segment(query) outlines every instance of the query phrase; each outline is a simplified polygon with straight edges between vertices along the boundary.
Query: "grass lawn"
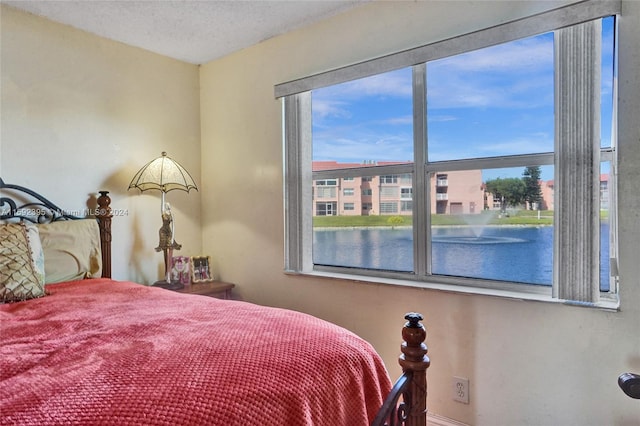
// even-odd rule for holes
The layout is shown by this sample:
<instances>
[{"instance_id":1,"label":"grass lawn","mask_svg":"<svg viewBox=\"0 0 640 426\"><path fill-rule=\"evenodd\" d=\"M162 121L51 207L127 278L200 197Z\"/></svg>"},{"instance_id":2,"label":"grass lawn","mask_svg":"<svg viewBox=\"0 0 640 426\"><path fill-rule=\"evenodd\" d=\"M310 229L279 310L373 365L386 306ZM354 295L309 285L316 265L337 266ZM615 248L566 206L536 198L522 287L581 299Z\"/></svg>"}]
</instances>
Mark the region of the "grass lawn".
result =
<instances>
[{"instance_id":1,"label":"grass lawn","mask_svg":"<svg viewBox=\"0 0 640 426\"><path fill-rule=\"evenodd\" d=\"M436 226L449 225L482 225L486 224L497 225L553 225L553 211L541 211L539 219L537 211L518 210L520 211L510 211L508 215L501 217L498 212L484 212L480 214L454 215L449 215L433 214L431 217L432 225ZM391 216L387 215L381 216L374 215L372 216L319 216L313 218L313 227L364 227L387 226L410 226L412 223L412 216Z\"/></svg>"},{"instance_id":2,"label":"grass lawn","mask_svg":"<svg viewBox=\"0 0 640 426\"><path fill-rule=\"evenodd\" d=\"M452 215L444 214L432 214L431 219L433 226L461 225L553 225L553 211L509 210L507 215L502 216L496 211L488 211L477 214ZM412 216L386 215L373 215L371 216L321 216L313 217L313 227L365 227L388 226L412 226ZM600 217L602 221L608 221L608 210L601 210Z\"/></svg>"}]
</instances>

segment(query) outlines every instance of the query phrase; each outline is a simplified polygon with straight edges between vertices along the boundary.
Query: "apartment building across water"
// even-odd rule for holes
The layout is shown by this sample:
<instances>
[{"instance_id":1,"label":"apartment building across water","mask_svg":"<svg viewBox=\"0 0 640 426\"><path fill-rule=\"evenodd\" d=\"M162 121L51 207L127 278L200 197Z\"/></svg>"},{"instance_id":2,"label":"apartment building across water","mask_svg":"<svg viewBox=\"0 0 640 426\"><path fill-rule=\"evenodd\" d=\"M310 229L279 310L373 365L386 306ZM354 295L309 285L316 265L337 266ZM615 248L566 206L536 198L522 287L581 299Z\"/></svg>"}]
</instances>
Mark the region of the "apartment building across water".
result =
<instances>
[{"instance_id":1,"label":"apartment building across water","mask_svg":"<svg viewBox=\"0 0 640 426\"><path fill-rule=\"evenodd\" d=\"M313 216L354 215L411 215L413 208L413 192L411 175L405 174L313 180ZM481 170L445 172L434 174L431 179L431 212L435 214L477 214L485 210L502 210L502 202L485 191ZM540 210L554 210L554 181L540 181L542 200ZM362 163L339 163L335 161L313 161L313 171L363 167ZM600 181L600 189L601 207L606 209L608 205L608 175L602 174ZM381 165L398 164L397 162L377 162L370 166Z\"/></svg>"}]
</instances>

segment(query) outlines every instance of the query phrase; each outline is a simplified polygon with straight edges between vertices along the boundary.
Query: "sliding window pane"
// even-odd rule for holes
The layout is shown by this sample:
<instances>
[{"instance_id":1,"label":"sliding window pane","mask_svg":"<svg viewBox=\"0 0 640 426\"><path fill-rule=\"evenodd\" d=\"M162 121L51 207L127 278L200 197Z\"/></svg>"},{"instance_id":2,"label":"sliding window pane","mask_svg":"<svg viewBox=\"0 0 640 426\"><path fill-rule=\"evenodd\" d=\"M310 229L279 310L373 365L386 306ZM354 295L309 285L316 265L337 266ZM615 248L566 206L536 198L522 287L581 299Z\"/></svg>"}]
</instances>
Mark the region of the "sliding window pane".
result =
<instances>
[{"instance_id":1,"label":"sliding window pane","mask_svg":"<svg viewBox=\"0 0 640 426\"><path fill-rule=\"evenodd\" d=\"M553 32L527 38L437 60L427 63L427 104L428 158L430 162L475 158L550 152L554 152L554 61Z\"/></svg>"},{"instance_id":2,"label":"sliding window pane","mask_svg":"<svg viewBox=\"0 0 640 426\"><path fill-rule=\"evenodd\" d=\"M413 271L412 194L412 174L388 174L377 176L347 176L339 172L337 178L315 180L313 184L313 208L314 221L313 264L320 265L398 271ZM313 171L366 169L374 166L405 165L413 163L413 127L412 68L398 70L312 91L312 142Z\"/></svg>"},{"instance_id":3,"label":"sliding window pane","mask_svg":"<svg viewBox=\"0 0 640 426\"><path fill-rule=\"evenodd\" d=\"M615 79L614 76L615 71L614 62L614 25L615 21L613 17L602 18L602 49L601 90L601 148L613 147L612 132L613 124L613 103L614 95L613 91Z\"/></svg>"},{"instance_id":4,"label":"sliding window pane","mask_svg":"<svg viewBox=\"0 0 640 426\"><path fill-rule=\"evenodd\" d=\"M431 220L432 274L483 279L550 286L552 282L553 253L553 166L532 166L523 168L455 171L433 173L431 177Z\"/></svg>"},{"instance_id":5,"label":"sliding window pane","mask_svg":"<svg viewBox=\"0 0 640 426\"><path fill-rule=\"evenodd\" d=\"M315 180L313 190L313 264L318 265L406 272L413 271L413 223L412 175L407 173Z\"/></svg>"},{"instance_id":6,"label":"sliding window pane","mask_svg":"<svg viewBox=\"0 0 640 426\"><path fill-rule=\"evenodd\" d=\"M610 249L611 229L610 211L611 199L611 195L610 162L602 162L601 167L599 192L600 208L600 291L606 292L610 290L610 259L613 254Z\"/></svg>"},{"instance_id":7,"label":"sliding window pane","mask_svg":"<svg viewBox=\"0 0 640 426\"><path fill-rule=\"evenodd\" d=\"M410 67L312 91L312 128L313 162L326 162L325 169L330 169L334 162L341 163L341 167L369 164L383 164L413 161L413 137L412 72Z\"/></svg>"},{"instance_id":8,"label":"sliding window pane","mask_svg":"<svg viewBox=\"0 0 640 426\"><path fill-rule=\"evenodd\" d=\"M616 148L615 132L611 129L615 129L614 100L615 75L616 71L614 59L615 55L615 17L602 18L602 53L601 86L601 148ZM616 202L612 198L612 189L613 181L610 174L611 168L611 161L601 161L599 194L600 206L600 291L607 292L611 289L610 264L610 258L615 258L615 241L612 245L612 236L616 232L610 228L615 225L611 219L612 212L610 208ZM616 155L614 150L612 156Z\"/></svg>"}]
</instances>

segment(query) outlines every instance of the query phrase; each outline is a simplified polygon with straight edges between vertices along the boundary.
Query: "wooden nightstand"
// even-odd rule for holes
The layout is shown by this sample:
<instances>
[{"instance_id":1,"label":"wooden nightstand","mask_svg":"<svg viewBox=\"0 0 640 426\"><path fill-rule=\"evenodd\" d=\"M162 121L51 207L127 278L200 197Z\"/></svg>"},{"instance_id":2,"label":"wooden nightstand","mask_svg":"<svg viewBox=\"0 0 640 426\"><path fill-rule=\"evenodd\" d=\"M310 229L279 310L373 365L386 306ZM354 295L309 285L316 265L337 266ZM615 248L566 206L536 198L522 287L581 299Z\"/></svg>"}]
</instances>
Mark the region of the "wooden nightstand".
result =
<instances>
[{"instance_id":1,"label":"wooden nightstand","mask_svg":"<svg viewBox=\"0 0 640 426\"><path fill-rule=\"evenodd\" d=\"M182 293L194 294L219 298L224 299L231 299L231 293L236 284L219 281L213 281L209 282L193 283L192 284L181 289L177 289L176 291Z\"/></svg>"}]
</instances>

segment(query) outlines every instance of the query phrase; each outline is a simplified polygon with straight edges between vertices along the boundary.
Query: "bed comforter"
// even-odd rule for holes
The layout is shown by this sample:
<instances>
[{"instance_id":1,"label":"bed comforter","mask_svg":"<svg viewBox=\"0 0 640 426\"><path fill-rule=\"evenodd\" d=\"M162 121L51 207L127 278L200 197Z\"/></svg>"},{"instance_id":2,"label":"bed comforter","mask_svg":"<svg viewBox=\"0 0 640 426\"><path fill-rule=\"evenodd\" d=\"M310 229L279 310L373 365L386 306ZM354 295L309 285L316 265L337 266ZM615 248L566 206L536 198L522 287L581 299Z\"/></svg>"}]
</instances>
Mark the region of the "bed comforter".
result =
<instances>
[{"instance_id":1,"label":"bed comforter","mask_svg":"<svg viewBox=\"0 0 640 426\"><path fill-rule=\"evenodd\" d=\"M333 426L370 424L391 385L381 359L368 343L347 330L305 314L246 303L177 293L127 282L95 279L48 285L49 296L0 306L0 424L40 425L57 424L168 425L245 425L276 426L314 425Z\"/></svg>"}]
</instances>

